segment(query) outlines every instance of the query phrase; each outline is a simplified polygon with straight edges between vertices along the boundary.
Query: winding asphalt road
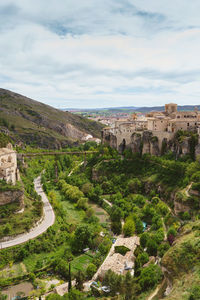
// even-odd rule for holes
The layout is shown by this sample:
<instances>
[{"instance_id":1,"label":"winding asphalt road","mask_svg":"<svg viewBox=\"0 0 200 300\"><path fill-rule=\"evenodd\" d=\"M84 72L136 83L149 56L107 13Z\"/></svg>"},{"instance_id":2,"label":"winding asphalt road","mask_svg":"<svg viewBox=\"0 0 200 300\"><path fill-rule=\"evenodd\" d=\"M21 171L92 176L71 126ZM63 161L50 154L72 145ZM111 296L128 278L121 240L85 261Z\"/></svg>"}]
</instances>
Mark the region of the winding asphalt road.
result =
<instances>
[{"instance_id":1,"label":"winding asphalt road","mask_svg":"<svg viewBox=\"0 0 200 300\"><path fill-rule=\"evenodd\" d=\"M48 228L54 224L55 220L55 215L52 207L48 200L48 199L42 188L41 179L41 175L34 180L34 186L37 193L41 196L43 204L43 217L42 221L38 223L38 225L34 227L27 233L22 234L1 243L0 244L0 249L1 249L17 245L28 241L29 240L34 238L45 232Z\"/></svg>"}]
</instances>

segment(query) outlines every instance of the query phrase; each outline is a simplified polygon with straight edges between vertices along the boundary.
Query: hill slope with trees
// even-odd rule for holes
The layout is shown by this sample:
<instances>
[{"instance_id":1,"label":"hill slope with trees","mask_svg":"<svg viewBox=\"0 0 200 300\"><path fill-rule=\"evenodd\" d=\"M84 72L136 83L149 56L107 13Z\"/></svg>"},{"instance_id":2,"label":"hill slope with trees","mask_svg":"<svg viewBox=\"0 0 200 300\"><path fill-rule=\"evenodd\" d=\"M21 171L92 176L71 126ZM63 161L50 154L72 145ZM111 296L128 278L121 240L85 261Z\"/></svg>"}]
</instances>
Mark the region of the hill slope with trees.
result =
<instances>
[{"instance_id":1,"label":"hill slope with trees","mask_svg":"<svg viewBox=\"0 0 200 300\"><path fill-rule=\"evenodd\" d=\"M35 146L39 146L43 148L59 148L67 145L71 145L82 139L89 134L95 137L100 137L100 132L103 126L98 123L73 114L56 109L52 107L7 90L0 89L0 131L5 133L17 142L21 142Z\"/></svg>"}]
</instances>

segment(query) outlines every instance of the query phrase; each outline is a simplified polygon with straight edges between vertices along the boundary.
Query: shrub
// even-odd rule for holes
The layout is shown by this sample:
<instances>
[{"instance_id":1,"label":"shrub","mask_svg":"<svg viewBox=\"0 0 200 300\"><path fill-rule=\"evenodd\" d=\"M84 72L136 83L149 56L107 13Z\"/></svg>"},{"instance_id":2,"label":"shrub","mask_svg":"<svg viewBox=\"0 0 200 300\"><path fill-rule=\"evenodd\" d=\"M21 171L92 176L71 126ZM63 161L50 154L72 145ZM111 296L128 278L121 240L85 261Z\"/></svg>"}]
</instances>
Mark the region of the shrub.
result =
<instances>
[{"instance_id":1,"label":"shrub","mask_svg":"<svg viewBox=\"0 0 200 300\"><path fill-rule=\"evenodd\" d=\"M158 245L155 240L151 239L150 238L147 242L146 247L147 245L147 253L151 256L155 256L157 255L157 251Z\"/></svg>"},{"instance_id":2,"label":"shrub","mask_svg":"<svg viewBox=\"0 0 200 300\"><path fill-rule=\"evenodd\" d=\"M129 250L130 252L130 249L124 246L115 246L115 253L118 253L124 256Z\"/></svg>"},{"instance_id":3,"label":"shrub","mask_svg":"<svg viewBox=\"0 0 200 300\"><path fill-rule=\"evenodd\" d=\"M144 248L145 248L149 239L149 234L145 232L141 235L140 240L140 245Z\"/></svg>"},{"instance_id":4,"label":"shrub","mask_svg":"<svg viewBox=\"0 0 200 300\"><path fill-rule=\"evenodd\" d=\"M91 263L92 264L89 264L86 270L87 277L90 279L92 278L95 273L96 273L97 269L96 265L95 265Z\"/></svg>"},{"instance_id":5,"label":"shrub","mask_svg":"<svg viewBox=\"0 0 200 300\"><path fill-rule=\"evenodd\" d=\"M151 264L149 266L143 269L142 269L139 280L139 283L143 291L145 291L149 289L154 287L160 280L162 276L162 272L159 266Z\"/></svg>"},{"instance_id":6,"label":"shrub","mask_svg":"<svg viewBox=\"0 0 200 300\"><path fill-rule=\"evenodd\" d=\"M122 230L122 226L120 221L116 222L112 222L111 224L111 228L113 232L113 233L118 234L120 234Z\"/></svg>"},{"instance_id":7,"label":"shrub","mask_svg":"<svg viewBox=\"0 0 200 300\"><path fill-rule=\"evenodd\" d=\"M130 219L126 221L123 227L123 232L125 236L132 236L134 234L135 230L135 224L133 220L131 219Z\"/></svg>"}]
</instances>

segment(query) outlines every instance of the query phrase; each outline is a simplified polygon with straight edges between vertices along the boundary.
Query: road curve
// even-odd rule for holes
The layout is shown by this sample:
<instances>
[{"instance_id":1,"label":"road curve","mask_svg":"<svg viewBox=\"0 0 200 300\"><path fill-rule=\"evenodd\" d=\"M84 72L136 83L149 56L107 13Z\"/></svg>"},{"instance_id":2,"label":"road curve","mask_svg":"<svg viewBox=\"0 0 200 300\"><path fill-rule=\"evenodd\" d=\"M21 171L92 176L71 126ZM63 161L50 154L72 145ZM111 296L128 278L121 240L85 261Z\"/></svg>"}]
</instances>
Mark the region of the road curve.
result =
<instances>
[{"instance_id":1,"label":"road curve","mask_svg":"<svg viewBox=\"0 0 200 300\"><path fill-rule=\"evenodd\" d=\"M34 180L34 186L36 191L41 197L43 204L43 217L42 221L38 223L38 225L33 228L28 232L17 236L12 239L10 237L10 240L0 243L0 249L1 249L17 245L28 241L29 240L34 238L45 232L48 228L54 224L55 220L55 215L52 207L48 200L48 199L42 188L41 179L41 175Z\"/></svg>"}]
</instances>

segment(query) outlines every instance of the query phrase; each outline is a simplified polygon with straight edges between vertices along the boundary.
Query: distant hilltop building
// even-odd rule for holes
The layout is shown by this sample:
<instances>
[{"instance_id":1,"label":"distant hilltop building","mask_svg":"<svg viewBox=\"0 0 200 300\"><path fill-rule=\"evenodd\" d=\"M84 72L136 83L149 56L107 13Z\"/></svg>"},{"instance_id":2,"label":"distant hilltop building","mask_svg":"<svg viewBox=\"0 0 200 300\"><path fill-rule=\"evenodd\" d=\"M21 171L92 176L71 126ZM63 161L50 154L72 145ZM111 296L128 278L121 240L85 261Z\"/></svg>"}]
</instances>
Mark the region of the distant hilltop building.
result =
<instances>
[{"instance_id":1,"label":"distant hilltop building","mask_svg":"<svg viewBox=\"0 0 200 300\"><path fill-rule=\"evenodd\" d=\"M149 153L153 155L158 155L162 152L163 148L169 146L175 135L177 131L181 130L186 131L192 131L200 133L200 114L197 108L193 111L178 111L176 103L172 103L168 104L165 104L165 111L161 112L156 111L150 112L143 116L138 117L134 113L131 118L124 120L120 120L115 122L112 127L104 128L102 132L102 139L103 143L107 143L121 152L127 147L131 148L133 152ZM187 152L187 147L183 147L183 155Z\"/></svg>"},{"instance_id":2,"label":"distant hilltop building","mask_svg":"<svg viewBox=\"0 0 200 300\"><path fill-rule=\"evenodd\" d=\"M15 184L18 179L19 181L19 172L17 168L17 155L16 151L14 151L11 144L7 144L9 145L5 148L0 148L0 180L4 180L8 183Z\"/></svg>"}]
</instances>

